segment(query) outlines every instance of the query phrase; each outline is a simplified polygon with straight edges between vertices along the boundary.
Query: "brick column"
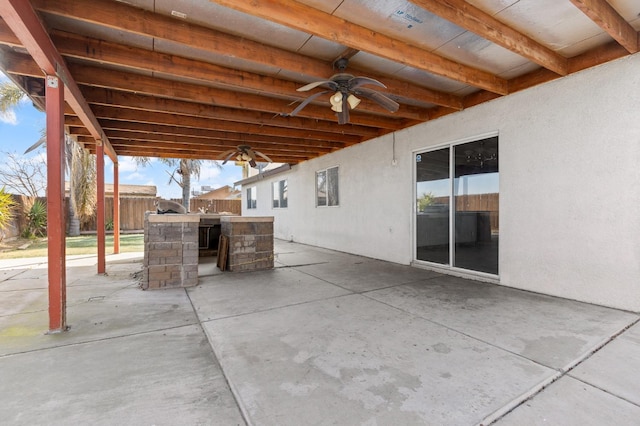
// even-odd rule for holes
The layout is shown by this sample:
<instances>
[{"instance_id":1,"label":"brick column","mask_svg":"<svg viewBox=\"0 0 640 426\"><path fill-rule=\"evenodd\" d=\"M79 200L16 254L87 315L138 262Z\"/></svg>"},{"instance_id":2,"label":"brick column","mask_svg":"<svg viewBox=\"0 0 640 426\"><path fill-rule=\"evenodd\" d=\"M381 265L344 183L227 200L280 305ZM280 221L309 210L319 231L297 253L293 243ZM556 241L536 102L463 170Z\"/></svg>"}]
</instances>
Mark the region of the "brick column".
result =
<instances>
[{"instance_id":1,"label":"brick column","mask_svg":"<svg viewBox=\"0 0 640 426\"><path fill-rule=\"evenodd\" d=\"M198 284L198 241L199 215L177 214L156 214L148 211L145 215L144 232L144 266L143 289L150 289L180 287L190 287Z\"/></svg>"},{"instance_id":2,"label":"brick column","mask_svg":"<svg viewBox=\"0 0 640 426\"><path fill-rule=\"evenodd\" d=\"M229 251L227 259L227 270L234 272L238 272L269 269L274 268L274 256L273 217L253 217L231 216L223 216L221 219L221 233L228 238L228 243Z\"/></svg>"}]
</instances>

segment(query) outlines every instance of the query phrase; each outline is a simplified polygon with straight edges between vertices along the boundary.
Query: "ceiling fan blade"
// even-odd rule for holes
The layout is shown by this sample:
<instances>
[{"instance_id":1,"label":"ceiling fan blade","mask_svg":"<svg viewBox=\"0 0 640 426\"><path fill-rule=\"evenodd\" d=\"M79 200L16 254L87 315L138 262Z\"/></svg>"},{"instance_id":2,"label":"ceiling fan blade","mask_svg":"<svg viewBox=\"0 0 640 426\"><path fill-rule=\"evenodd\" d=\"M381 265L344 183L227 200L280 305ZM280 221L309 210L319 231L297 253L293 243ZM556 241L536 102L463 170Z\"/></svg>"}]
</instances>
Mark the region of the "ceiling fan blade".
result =
<instances>
[{"instance_id":1,"label":"ceiling fan blade","mask_svg":"<svg viewBox=\"0 0 640 426\"><path fill-rule=\"evenodd\" d=\"M269 157L262 153L258 151L254 151L257 155L263 158L268 162L271 163L273 162Z\"/></svg>"},{"instance_id":2,"label":"ceiling fan blade","mask_svg":"<svg viewBox=\"0 0 640 426\"><path fill-rule=\"evenodd\" d=\"M251 148L247 147L246 149L245 147L245 151L249 157L253 160L257 159L256 158L256 155L254 151Z\"/></svg>"},{"instance_id":3,"label":"ceiling fan blade","mask_svg":"<svg viewBox=\"0 0 640 426\"><path fill-rule=\"evenodd\" d=\"M379 87L386 88L384 84L377 80L367 77L360 76L349 79L348 86L350 90L354 90L364 85L374 85Z\"/></svg>"},{"instance_id":4,"label":"ceiling fan blade","mask_svg":"<svg viewBox=\"0 0 640 426\"><path fill-rule=\"evenodd\" d=\"M223 165L227 163L230 158L236 153L236 150L228 150L230 151L226 151L221 154L220 155L221 158L224 158Z\"/></svg>"},{"instance_id":5,"label":"ceiling fan blade","mask_svg":"<svg viewBox=\"0 0 640 426\"><path fill-rule=\"evenodd\" d=\"M254 160L253 158L249 160L249 165L254 168L258 165L257 164L255 160L255 158Z\"/></svg>"},{"instance_id":6,"label":"ceiling fan blade","mask_svg":"<svg viewBox=\"0 0 640 426\"><path fill-rule=\"evenodd\" d=\"M321 80L323 81L318 81L310 83L295 90L300 91L308 91L312 89L326 84L331 86L336 84L331 80Z\"/></svg>"},{"instance_id":7,"label":"ceiling fan blade","mask_svg":"<svg viewBox=\"0 0 640 426\"><path fill-rule=\"evenodd\" d=\"M396 112L399 108L399 104L385 95L379 92L369 89L361 88L354 92L356 94L374 101L383 107L391 112Z\"/></svg>"},{"instance_id":8,"label":"ceiling fan blade","mask_svg":"<svg viewBox=\"0 0 640 426\"><path fill-rule=\"evenodd\" d=\"M328 91L323 91L314 94L308 97L297 107L288 115L290 116L294 116L298 113L307 105L312 101L318 97L324 94L329 93Z\"/></svg>"}]
</instances>

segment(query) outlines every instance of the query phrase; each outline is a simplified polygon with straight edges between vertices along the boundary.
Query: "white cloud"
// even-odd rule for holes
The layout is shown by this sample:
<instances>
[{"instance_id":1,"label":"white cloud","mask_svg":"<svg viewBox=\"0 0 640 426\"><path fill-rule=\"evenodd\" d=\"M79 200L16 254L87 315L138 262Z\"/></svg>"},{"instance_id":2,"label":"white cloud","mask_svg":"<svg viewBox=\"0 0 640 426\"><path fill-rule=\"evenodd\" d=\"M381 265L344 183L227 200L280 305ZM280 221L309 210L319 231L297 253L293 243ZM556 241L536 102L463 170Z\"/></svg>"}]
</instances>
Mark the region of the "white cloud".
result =
<instances>
[{"instance_id":1,"label":"white cloud","mask_svg":"<svg viewBox=\"0 0 640 426\"><path fill-rule=\"evenodd\" d=\"M202 169L201 167L200 177L199 181L213 180L220 176L222 172L222 170L216 167L203 167Z\"/></svg>"},{"instance_id":2,"label":"white cloud","mask_svg":"<svg viewBox=\"0 0 640 426\"><path fill-rule=\"evenodd\" d=\"M4 112L0 113L0 121L11 125L17 125L18 123L17 117L14 111L10 109Z\"/></svg>"},{"instance_id":3,"label":"white cloud","mask_svg":"<svg viewBox=\"0 0 640 426\"><path fill-rule=\"evenodd\" d=\"M119 172L128 172L137 171L139 167L134 158L126 156L123 156L118 158L118 168Z\"/></svg>"},{"instance_id":4,"label":"white cloud","mask_svg":"<svg viewBox=\"0 0 640 426\"><path fill-rule=\"evenodd\" d=\"M139 181L146 178L147 177L143 174L138 172L135 172L128 175L127 175L126 179L129 180Z\"/></svg>"}]
</instances>

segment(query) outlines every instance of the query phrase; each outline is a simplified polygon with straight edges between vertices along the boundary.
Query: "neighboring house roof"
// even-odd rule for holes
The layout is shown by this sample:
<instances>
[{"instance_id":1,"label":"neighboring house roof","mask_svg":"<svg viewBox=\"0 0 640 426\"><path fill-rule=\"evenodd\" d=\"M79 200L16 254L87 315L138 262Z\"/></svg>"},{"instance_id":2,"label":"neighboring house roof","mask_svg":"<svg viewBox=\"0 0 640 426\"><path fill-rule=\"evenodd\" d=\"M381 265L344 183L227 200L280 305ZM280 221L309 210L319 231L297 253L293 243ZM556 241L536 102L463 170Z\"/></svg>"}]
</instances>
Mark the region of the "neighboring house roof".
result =
<instances>
[{"instance_id":1,"label":"neighboring house roof","mask_svg":"<svg viewBox=\"0 0 640 426\"><path fill-rule=\"evenodd\" d=\"M156 198L157 194L157 187L154 185L141 185L123 184L119 184L119 197L135 197ZM113 196L113 184L106 183L105 186L105 196ZM69 182L65 180L65 196L69 196Z\"/></svg>"},{"instance_id":2,"label":"neighboring house roof","mask_svg":"<svg viewBox=\"0 0 640 426\"><path fill-rule=\"evenodd\" d=\"M193 198L201 199L214 200L231 199L235 199L240 197L241 191L234 189L227 185L216 189L200 195Z\"/></svg>"}]
</instances>

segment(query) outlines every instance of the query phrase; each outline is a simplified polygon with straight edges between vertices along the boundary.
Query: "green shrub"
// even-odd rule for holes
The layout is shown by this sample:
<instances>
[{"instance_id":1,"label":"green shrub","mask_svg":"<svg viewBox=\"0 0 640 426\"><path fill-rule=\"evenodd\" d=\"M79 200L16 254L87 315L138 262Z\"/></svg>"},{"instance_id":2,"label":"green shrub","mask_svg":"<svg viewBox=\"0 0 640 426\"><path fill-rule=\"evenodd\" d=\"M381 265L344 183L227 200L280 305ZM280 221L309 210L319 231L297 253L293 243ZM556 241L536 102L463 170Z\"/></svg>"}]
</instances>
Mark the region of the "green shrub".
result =
<instances>
[{"instance_id":1,"label":"green shrub","mask_svg":"<svg viewBox=\"0 0 640 426\"><path fill-rule=\"evenodd\" d=\"M23 233L23 237L29 238L38 237L46 236L47 216L47 207L42 201L36 200L27 213L27 219L28 223L26 228Z\"/></svg>"},{"instance_id":2,"label":"green shrub","mask_svg":"<svg viewBox=\"0 0 640 426\"><path fill-rule=\"evenodd\" d=\"M0 242L4 237L4 231L10 224L14 216L13 210L15 203L11 194L7 193L3 186L0 190Z\"/></svg>"}]
</instances>

